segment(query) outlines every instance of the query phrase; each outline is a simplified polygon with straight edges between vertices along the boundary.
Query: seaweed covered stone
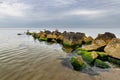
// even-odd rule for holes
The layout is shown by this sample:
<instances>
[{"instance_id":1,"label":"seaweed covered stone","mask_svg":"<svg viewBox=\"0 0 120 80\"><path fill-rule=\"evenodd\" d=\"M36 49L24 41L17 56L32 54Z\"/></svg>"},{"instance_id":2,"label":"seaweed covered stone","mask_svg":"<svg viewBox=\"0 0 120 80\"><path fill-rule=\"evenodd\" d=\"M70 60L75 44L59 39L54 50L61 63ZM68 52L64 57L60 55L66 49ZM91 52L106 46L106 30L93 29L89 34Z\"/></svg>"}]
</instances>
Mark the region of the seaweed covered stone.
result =
<instances>
[{"instance_id":1,"label":"seaweed covered stone","mask_svg":"<svg viewBox=\"0 0 120 80\"><path fill-rule=\"evenodd\" d=\"M94 51L90 52L83 50L79 51L78 50L77 54L82 56L83 59L89 64L91 64L98 56L97 52Z\"/></svg>"},{"instance_id":2,"label":"seaweed covered stone","mask_svg":"<svg viewBox=\"0 0 120 80\"><path fill-rule=\"evenodd\" d=\"M76 56L78 57L73 56L71 59L71 61L70 61L72 65L75 70L81 70L85 68L86 66L81 56Z\"/></svg>"},{"instance_id":3,"label":"seaweed covered stone","mask_svg":"<svg viewBox=\"0 0 120 80\"><path fill-rule=\"evenodd\" d=\"M118 65L120 66L120 59L117 59L112 57L108 57L108 61Z\"/></svg>"},{"instance_id":4,"label":"seaweed covered stone","mask_svg":"<svg viewBox=\"0 0 120 80\"><path fill-rule=\"evenodd\" d=\"M110 66L106 63L99 59L96 59L94 63L95 66L98 67L105 69L105 68L109 68Z\"/></svg>"}]
</instances>

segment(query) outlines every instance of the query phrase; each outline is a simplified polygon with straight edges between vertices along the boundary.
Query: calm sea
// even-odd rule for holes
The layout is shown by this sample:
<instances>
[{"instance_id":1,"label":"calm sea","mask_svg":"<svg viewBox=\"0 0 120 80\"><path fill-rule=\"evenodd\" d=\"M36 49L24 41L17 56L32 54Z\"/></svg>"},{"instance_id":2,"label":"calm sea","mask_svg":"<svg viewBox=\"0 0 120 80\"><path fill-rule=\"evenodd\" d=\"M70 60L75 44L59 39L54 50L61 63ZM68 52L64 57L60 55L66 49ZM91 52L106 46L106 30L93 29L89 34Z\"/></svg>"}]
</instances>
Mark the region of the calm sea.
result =
<instances>
[{"instance_id":1,"label":"calm sea","mask_svg":"<svg viewBox=\"0 0 120 80\"><path fill-rule=\"evenodd\" d=\"M35 40L30 36L25 35L25 32L28 30L37 32L44 29L45 28L0 28L0 80L99 80L97 77L91 76L87 74L78 72L73 70L72 69L70 65L67 61L63 61L67 58L68 54L61 49L62 48L61 45L57 44L53 44L51 45L47 43L43 42L40 42ZM59 29L62 33L65 29L66 31L83 32L87 34L85 35L96 37L98 33L111 32L115 33L117 37L120 37L119 31L120 29L116 29L112 28L109 29L105 28L106 29L100 28L78 28L62 28L60 29ZM47 28L45 29L52 30L56 30L53 28ZM22 33L24 35L17 35L18 33Z\"/></svg>"}]
</instances>

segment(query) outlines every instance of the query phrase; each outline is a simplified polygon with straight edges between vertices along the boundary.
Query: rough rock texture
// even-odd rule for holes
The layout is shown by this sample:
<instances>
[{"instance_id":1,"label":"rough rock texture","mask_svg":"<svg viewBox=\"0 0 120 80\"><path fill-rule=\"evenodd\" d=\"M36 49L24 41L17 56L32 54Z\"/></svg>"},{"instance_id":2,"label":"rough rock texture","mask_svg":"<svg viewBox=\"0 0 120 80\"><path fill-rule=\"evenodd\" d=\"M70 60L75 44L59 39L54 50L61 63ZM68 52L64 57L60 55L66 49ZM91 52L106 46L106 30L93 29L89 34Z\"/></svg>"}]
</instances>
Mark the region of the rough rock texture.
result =
<instances>
[{"instance_id":1,"label":"rough rock texture","mask_svg":"<svg viewBox=\"0 0 120 80\"><path fill-rule=\"evenodd\" d=\"M105 34L98 34L98 35L95 40L104 40L108 45L109 41L110 41L114 38L116 38L116 37L113 33L107 32L103 33Z\"/></svg>"},{"instance_id":2,"label":"rough rock texture","mask_svg":"<svg viewBox=\"0 0 120 80\"><path fill-rule=\"evenodd\" d=\"M85 50L91 51L96 50L102 50L100 51L104 50L102 48L107 44L102 40L96 40L91 43L93 44L88 45L84 45L82 48Z\"/></svg>"},{"instance_id":3,"label":"rough rock texture","mask_svg":"<svg viewBox=\"0 0 120 80\"><path fill-rule=\"evenodd\" d=\"M71 63L74 69L76 70L80 70L86 67L86 66L81 56L75 57L74 55L71 59Z\"/></svg>"},{"instance_id":4,"label":"rough rock texture","mask_svg":"<svg viewBox=\"0 0 120 80\"><path fill-rule=\"evenodd\" d=\"M84 60L89 64L91 64L98 56L97 52L93 51L92 52L84 51L80 51L76 53L79 55L81 55Z\"/></svg>"},{"instance_id":5,"label":"rough rock texture","mask_svg":"<svg viewBox=\"0 0 120 80\"><path fill-rule=\"evenodd\" d=\"M68 32L64 31L62 35L63 37L63 46L65 44L66 46L66 44L70 46L75 45L81 45L82 43L82 38L85 37L85 34L83 33L76 32L78 33L72 32Z\"/></svg>"},{"instance_id":6,"label":"rough rock texture","mask_svg":"<svg viewBox=\"0 0 120 80\"><path fill-rule=\"evenodd\" d=\"M93 40L94 39L90 36L86 37L87 36L83 37L83 40L84 44L91 44Z\"/></svg>"},{"instance_id":7,"label":"rough rock texture","mask_svg":"<svg viewBox=\"0 0 120 80\"><path fill-rule=\"evenodd\" d=\"M94 63L95 66L102 68L109 68L109 65L101 60L97 59L96 59Z\"/></svg>"},{"instance_id":8,"label":"rough rock texture","mask_svg":"<svg viewBox=\"0 0 120 80\"><path fill-rule=\"evenodd\" d=\"M116 38L114 38L114 40L113 38L105 48L104 51L110 56L115 58L120 59L120 39Z\"/></svg>"}]
</instances>

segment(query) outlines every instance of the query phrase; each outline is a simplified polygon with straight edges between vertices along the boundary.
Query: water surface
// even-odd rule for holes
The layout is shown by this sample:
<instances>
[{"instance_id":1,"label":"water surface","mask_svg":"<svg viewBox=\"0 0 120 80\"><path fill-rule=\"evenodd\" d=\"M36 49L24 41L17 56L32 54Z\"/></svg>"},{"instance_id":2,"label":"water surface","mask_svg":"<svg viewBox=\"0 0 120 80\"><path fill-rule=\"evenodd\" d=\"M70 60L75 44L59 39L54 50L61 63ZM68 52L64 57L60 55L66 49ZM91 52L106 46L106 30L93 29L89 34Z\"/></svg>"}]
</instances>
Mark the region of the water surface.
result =
<instances>
[{"instance_id":1,"label":"water surface","mask_svg":"<svg viewBox=\"0 0 120 80\"><path fill-rule=\"evenodd\" d=\"M104 72L100 72L100 75L92 76L86 73L81 72L73 70L71 65L70 65L68 60L64 60L67 58L68 58L68 53L64 52L61 48L62 48L61 45L57 44L55 44L49 45L49 44L44 42L40 42L35 40L30 36L25 35L22 35L18 36L17 33L21 33L24 34L25 30L26 31L28 30L25 28L1 28L0 31L0 80L104 80L104 78L105 76L110 74L110 75L114 72L116 73L112 76L116 76L115 79L118 80L119 78L119 76L118 76L120 73L119 69L112 69L112 70L108 72L109 71ZM38 31L43 29L36 29L32 28L29 30L34 31ZM109 77L105 79L108 80L114 80L113 78ZM81 29L82 32L86 31L86 29ZM87 34L91 34L95 35L93 33L89 32ZM72 30L76 31L75 29ZM61 31L63 31L62 28ZM93 30L94 32L94 29Z\"/></svg>"}]
</instances>

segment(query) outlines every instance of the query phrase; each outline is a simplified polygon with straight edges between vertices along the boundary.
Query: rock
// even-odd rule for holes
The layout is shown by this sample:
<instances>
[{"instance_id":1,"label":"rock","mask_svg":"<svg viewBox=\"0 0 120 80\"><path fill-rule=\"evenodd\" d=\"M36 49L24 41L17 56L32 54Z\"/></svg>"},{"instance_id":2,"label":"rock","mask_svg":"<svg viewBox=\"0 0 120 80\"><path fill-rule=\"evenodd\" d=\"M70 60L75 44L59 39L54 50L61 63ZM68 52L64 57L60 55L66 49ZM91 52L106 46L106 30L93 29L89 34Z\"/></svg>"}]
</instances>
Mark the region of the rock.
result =
<instances>
[{"instance_id":1,"label":"rock","mask_svg":"<svg viewBox=\"0 0 120 80\"><path fill-rule=\"evenodd\" d=\"M28 29L26 33L28 35L32 35L31 31L30 33Z\"/></svg>"},{"instance_id":2,"label":"rock","mask_svg":"<svg viewBox=\"0 0 120 80\"><path fill-rule=\"evenodd\" d=\"M94 63L95 66L98 67L105 69L105 68L109 68L110 66L106 63L101 60L97 59L96 59Z\"/></svg>"},{"instance_id":3,"label":"rock","mask_svg":"<svg viewBox=\"0 0 120 80\"><path fill-rule=\"evenodd\" d=\"M98 56L98 59L105 61L109 60L108 59L108 57L107 53L103 52L97 52Z\"/></svg>"},{"instance_id":4,"label":"rock","mask_svg":"<svg viewBox=\"0 0 120 80\"><path fill-rule=\"evenodd\" d=\"M67 31L63 32L62 37L63 35L63 45L66 46L66 45L69 46L81 46L82 44L82 38L86 35L84 33L80 33L76 32L78 33L70 32L65 32Z\"/></svg>"},{"instance_id":5,"label":"rock","mask_svg":"<svg viewBox=\"0 0 120 80\"><path fill-rule=\"evenodd\" d=\"M40 37L39 40L42 41L47 41L47 38Z\"/></svg>"},{"instance_id":6,"label":"rock","mask_svg":"<svg viewBox=\"0 0 120 80\"><path fill-rule=\"evenodd\" d=\"M110 56L114 58L120 59L120 39L116 38L115 38L111 40L105 48L104 51Z\"/></svg>"},{"instance_id":7,"label":"rock","mask_svg":"<svg viewBox=\"0 0 120 80\"><path fill-rule=\"evenodd\" d=\"M86 66L81 56L75 57L74 55L71 59L71 61L70 61L72 65L75 70L81 70L85 68Z\"/></svg>"},{"instance_id":8,"label":"rock","mask_svg":"<svg viewBox=\"0 0 120 80\"><path fill-rule=\"evenodd\" d=\"M85 35L83 38L83 43L86 44L91 44L93 40L94 39L90 36L86 37Z\"/></svg>"},{"instance_id":9,"label":"rock","mask_svg":"<svg viewBox=\"0 0 120 80\"><path fill-rule=\"evenodd\" d=\"M16 34L19 35L23 35L20 33Z\"/></svg>"},{"instance_id":10,"label":"rock","mask_svg":"<svg viewBox=\"0 0 120 80\"><path fill-rule=\"evenodd\" d=\"M85 50L92 51L96 50L101 51L103 51L105 46L106 46L106 43L102 40L95 40L91 43L93 44L88 45L84 45L82 48Z\"/></svg>"},{"instance_id":11,"label":"rock","mask_svg":"<svg viewBox=\"0 0 120 80\"><path fill-rule=\"evenodd\" d=\"M104 40L106 43L107 45L109 42L110 41L114 38L116 38L115 34L108 32L103 33L105 34L98 34L98 35L95 40Z\"/></svg>"},{"instance_id":12,"label":"rock","mask_svg":"<svg viewBox=\"0 0 120 80\"><path fill-rule=\"evenodd\" d=\"M45 30L44 33L47 34L51 34L52 32L48 30Z\"/></svg>"},{"instance_id":13,"label":"rock","mask_svg":"<svg viewBox=\"0 0 120 80\"><path fill-rule=\"evenodd\" d=\"M48 42L49 40L50 42L52 42L50 41L55 42L57 37L55 34L50 34L46 35L48 37L46 37Z\"/></svg>"},{"instance_id":14,"label":"rock","mask_svg":"<svg viewBox=\"0 0 120 80\"><path fill-rule=\"evenodd\" d=\"M33 32L32 35L35 39L40 37L38 33Z\"/></svg>"},{"instance_id":15,"label":"rock","mask_svg":"<svg viewBox=\"0 0 120 80\"><path fill-rule=\"evenodd\" d=\"M92 50L91 55L94 61L98 56L97 52L93 51Z\"/></svg>"},{"instance_id":16,"label":"rock","mask_svg":"<svg viewBox=\"0 0 120 80\"><path fill-rule=\"evenodd\" d=\"M59 43L63 43L63 36L61 34L57 36L57 42Z\"/></svg>"},{"instance_id":17,"label":"rock","mask_svg":"<svg viewBox=\"0 0 120 80\"><path fill-rule=\"evenodd\" d=\"M76 53L79 55L81 55L84 60L89 64L91 64L98 56L97 52L94 51L90 52L84 51L80 51Z\"/></svg>"},{"instance_id":18,"label":"rock","mask_svg":"<svg viewBox=\"0 0 120 80\"><path fill-rule=\"evenodd\" d=\"M70 47L64 47L63 45L62 50L65 51L67 53L71 53L74 49Z\"/></svg>"},{"instance_id":19,"label":"rock","mask_svg":"<svg viewBox=\"0 0 120 80\"><path fill-rule=\"evenodd\" d=\"M118 65L120 66L120 59L117 59L112 57L108 57L108 61Z\"/></svg>"}]
</instances>

